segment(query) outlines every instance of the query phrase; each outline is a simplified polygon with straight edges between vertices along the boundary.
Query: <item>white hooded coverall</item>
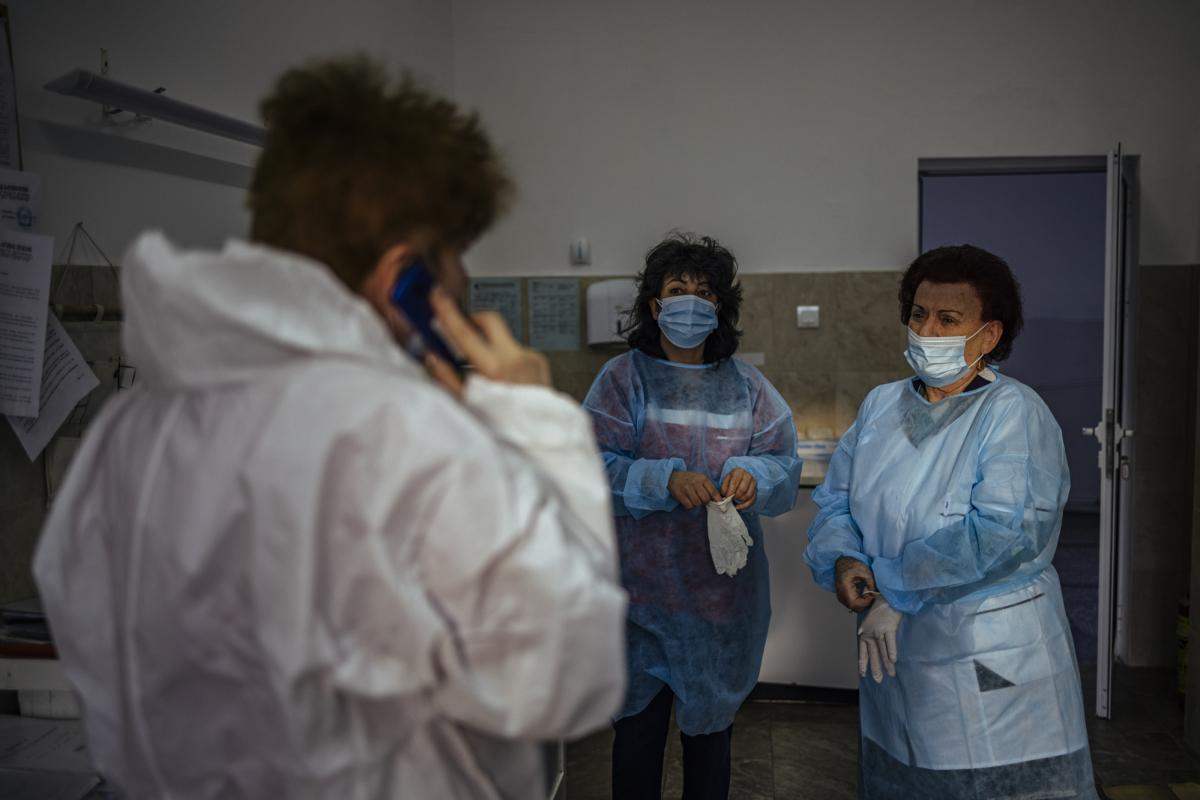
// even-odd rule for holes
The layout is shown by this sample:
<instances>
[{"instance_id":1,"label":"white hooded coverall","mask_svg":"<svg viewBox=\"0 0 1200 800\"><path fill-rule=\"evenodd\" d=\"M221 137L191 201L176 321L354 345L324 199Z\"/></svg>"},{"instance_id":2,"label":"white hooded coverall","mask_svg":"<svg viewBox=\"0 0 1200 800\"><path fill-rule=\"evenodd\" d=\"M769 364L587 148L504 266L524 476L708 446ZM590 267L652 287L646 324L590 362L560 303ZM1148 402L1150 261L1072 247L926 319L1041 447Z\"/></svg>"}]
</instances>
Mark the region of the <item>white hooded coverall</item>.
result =
<instances>
[{"instance_id":1,"label":"white hooded coverall","mask_svg":"<svg viewBox=\"0 0 1200 800\"><path fill-rule=\"evenodd\" d=\"M618 584L608 485L586 413L551 390L470 379L464 404L454 401L399 349L379 316L318 263L260 246L232 241L221 253L182 252L156 232L136 240L124 260L125 346L138 374L135 388L115 396L88 432L46 524L34 568L67 675L82 698L90 750L100 773L132 798L545 798L539 741L579 735L608 722L624 695L624 594Z\"/></svg>"}]
</instances>

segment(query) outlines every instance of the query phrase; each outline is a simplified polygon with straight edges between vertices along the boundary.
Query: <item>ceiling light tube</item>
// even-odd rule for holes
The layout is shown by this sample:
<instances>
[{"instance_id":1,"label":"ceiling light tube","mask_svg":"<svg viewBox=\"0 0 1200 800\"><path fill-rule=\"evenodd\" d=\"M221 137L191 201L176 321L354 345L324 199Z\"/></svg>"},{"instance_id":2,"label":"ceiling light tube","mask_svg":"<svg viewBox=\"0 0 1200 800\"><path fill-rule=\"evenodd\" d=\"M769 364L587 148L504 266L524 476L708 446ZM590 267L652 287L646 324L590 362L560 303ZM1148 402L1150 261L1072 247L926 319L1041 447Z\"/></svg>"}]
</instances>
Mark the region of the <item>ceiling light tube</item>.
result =
<instances>
[{"instance_id":1,"label":"ceiling light tube","mask_svg":"<svg viewBox=\"0 0 1200 800\"><path fill-rule=\"evenodd\" d=\"M82 69L77 69L46 84L44 89L58 93L89 100L113 107L261 147L265 139L265 131L262 127L158 94L121 83Z\"/></svg>"}]
</instances>

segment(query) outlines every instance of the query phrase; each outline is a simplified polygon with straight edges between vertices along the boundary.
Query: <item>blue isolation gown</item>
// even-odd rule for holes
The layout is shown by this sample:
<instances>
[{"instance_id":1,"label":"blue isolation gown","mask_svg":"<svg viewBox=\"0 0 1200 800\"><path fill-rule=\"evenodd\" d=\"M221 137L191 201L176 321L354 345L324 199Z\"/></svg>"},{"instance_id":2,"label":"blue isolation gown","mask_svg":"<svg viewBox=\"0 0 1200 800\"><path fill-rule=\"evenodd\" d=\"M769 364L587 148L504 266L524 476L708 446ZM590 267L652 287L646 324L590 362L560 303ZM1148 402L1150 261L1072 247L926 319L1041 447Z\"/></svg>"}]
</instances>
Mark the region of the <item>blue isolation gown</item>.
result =
<instances>
[{"instance_id":1,"label":"blue isolation gown","mask_svg":"<svg viewBox=\"0 0 1200 800\"><path fill-rule=\"evenodd\" d=\"M770 617L768 570L759 515L779 515L794 507L801 467L796 455L796 435L789 406L757 369L733 358L707 365L685 365L657 359L635 350L608 361L591 388L583 406L593 415L597 439L611 481L623 583L631 598L627 626L628 694L617 719L641 712L666 684L676 696L676 720L683 733L696 736L726 729L757 680ZM741 466L758 482L755 506L742 513L753 542L746 567L730 578L715 572L708 545L706 508L684 510L668 492L668 479L676 469L704 473L720 488L724 476Z\"/></svg>"},{"instance_id":2,"label":"blue isolation gown","mask_svg":"<svg viewBox=\"0 0 1200 800\"><path fill-rule=\"evenodd\" d=\"M1078 669L1053 559L1070 484L1060 428L1036 392L1009 377L998 376L985 386L930 404L909 379L875 388L862 404L856 422L840 441L825 481L812 495L820 510L810 529L806 559L817 582L832 592L837 557L849 555L869 565L886 600L904 615L898 631L897 675L878 684L868 677L860 681L861 752L860 796L866 798L1096 798Z\"/></svg>"}]
</instances>

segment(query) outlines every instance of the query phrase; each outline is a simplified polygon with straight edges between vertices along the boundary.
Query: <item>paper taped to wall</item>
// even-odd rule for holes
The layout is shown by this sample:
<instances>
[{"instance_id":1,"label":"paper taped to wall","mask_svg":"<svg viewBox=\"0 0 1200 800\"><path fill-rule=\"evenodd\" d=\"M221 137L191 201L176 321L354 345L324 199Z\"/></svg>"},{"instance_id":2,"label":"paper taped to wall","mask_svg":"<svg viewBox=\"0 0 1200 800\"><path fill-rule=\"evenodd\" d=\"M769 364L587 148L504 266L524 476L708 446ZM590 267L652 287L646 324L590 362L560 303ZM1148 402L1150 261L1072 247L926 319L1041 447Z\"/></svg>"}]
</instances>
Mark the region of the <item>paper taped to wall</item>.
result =
<instances>
[{"instance_id":1,"label":"paper taped to wall","mask_svg":"<svg viewBox=\"0 0 1200 800\"><path fill-rule=\"evenodd\" d=\"M470 282L470 305L472 312L487 310L496 311L502 315L514 337L520 341L524 341L522 326L522 311L519 279L497 278L473 278Z\"/></svg>"},{"instance_id":2,"label":"paper taped to wall","mask_svg":"<svg viewBox=\"0 0 1200 800\"><path fill-rule=\"evenodd\" d=\"M35 460L82 399L99 385L99 381L57 318L52 313L48 317L44 356L44 368L42 377L40 410L36 417L7 417L29 459Z\"/></svg>"},{"instance_id":3,"label":"paper taped to wall","mask_svg":"<svg viewBox=\"0 0 1200 800\"><path fill-rule=\"evenodd\" d=\"M30 417L38 415L49 300L53 240L49 237L0 229L0 414Z\"/></svg>"},{"instance_id":4,"label":"paper taped to wall","mask_svg":"<svg viewBox=\"0 0 1200 800\"><path fill-rule=\"evenodd\" d=\"M530 344L534 349L544 351L565 351L578 350L580 343L579 279L535 278L528 281Z\"/></svg>"},{"instance_id":5,"label":"paper taped to wall","mask_svg":"<svg viewBox=\"0 0 1200 800\"><path fill-rule=\"evenodd\" d=\"M94 776L95 770L91 762L82 725L78 720L44 720L25 717L0 715L0 769L27 770Z\"/></svg>"},{"instance_id":6,"label":"paper taped to wall","mask_svg":"<svg viewBox=\"0 0 1200 800\"><path fill-rule=\"evenodd\" d=\"M39 215L41 181L39 174L14 170L0 169L0 226L21 231L30 231L35 225Z\"/></svg>"}]
</instances>

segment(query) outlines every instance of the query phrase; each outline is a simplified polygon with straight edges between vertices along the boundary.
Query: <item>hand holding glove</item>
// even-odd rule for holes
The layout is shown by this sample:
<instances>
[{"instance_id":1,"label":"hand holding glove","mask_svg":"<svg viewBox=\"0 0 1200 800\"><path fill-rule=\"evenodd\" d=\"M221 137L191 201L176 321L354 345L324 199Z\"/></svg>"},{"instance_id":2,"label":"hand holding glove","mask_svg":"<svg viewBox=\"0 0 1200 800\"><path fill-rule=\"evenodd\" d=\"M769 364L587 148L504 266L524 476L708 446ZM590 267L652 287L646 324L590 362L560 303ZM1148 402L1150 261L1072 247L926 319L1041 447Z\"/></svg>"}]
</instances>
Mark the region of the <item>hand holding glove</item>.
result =
<instances>
[{"instance_id":1,"label":"hand holding glove","mask_svg":"<svg viewBox=\"0 0 1200 800\"><path fill-rule=\"evenodd\" d=\"M896 634L903 615L891 607L883 597L878 596L864 616L858 631L859 645L859 674L864 677L869 663L873 679L877 684L882 682L884 668L890 677L895 677L895 665L898 657Z\"/></svg>"}]
</instances>

